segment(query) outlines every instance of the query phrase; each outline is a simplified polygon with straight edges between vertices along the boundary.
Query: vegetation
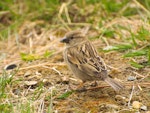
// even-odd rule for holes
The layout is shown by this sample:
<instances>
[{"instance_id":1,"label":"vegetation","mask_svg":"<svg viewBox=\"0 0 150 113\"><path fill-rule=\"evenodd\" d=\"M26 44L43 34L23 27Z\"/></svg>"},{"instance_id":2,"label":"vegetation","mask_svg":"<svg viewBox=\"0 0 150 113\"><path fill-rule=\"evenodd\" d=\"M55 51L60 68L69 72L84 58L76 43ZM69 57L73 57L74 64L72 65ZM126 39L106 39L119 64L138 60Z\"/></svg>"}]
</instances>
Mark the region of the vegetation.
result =
<instances>
[{"instance_id":1,"label":"vegetation","mask_svg":"<svg viewBox=\"0 0 150 113\"><path fill-rule=\"evenodd\" d=\"M70 0L1 0L0 3L0 61L1 69L7 64L11 63L14 61L19 62L19 69L11 71L1 70L0 73L0 110L3 113L16 112L25 113L48 112L50 113L58 110L54 105L54 99L65 99L74 94L74 92L69 90L65 92L61 85L57 88L58 83L43 79L49 75L57 75L57 79L62 76L61 70L64 71L64 64L60 65L59 63L62 62L62 57L60 54L62 51L62 45L54 45L58 42L59 38L63 36L65 32L72 30L90 28L87 34L88 38L95 44L99 51L101 53L110 55L112 51L120 55L118 59L123 59L127 61L127 65L136 70L139 71L146 68L149 68L150 64L150 0L74 0L76 1ZM60 84L64 84L65 88L67 83L63 81L57 80ZM47 70L51 70L48 75ZM150 75L148 73L144 79ZM75 108L72 110L78 112ZM106 61L110 66L109 61ZM42 78L41 75L45 75ZM31 72L27 71L31 70Z\"/></svg>"}]
</instances>

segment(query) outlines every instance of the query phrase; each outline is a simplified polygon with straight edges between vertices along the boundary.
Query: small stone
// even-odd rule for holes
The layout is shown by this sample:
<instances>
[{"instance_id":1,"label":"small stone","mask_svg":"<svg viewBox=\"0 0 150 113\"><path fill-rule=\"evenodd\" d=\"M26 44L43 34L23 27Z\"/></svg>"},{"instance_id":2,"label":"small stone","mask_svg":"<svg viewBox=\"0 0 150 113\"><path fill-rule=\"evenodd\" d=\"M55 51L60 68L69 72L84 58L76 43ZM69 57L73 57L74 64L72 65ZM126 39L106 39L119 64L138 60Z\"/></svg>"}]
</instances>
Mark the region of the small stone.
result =
<instances>
[{"instance_id":1,"label":"small stone","mask_svg":"<svg viewBox=\"0 0 150 113\"><path fill-rule=\"evenodd\" d=\"M16 95L20 95L21 93L22 92L18 89L13 89L13 93Z\"/></svg>"},{"instance_id":2,"label":"small stone","mask_svg":"<svg viewBox=\"0 0 150 113\"><path fill-rule=\"evenodd\" d=\"M134 112L137 113L141 113L138 111Z\"/></svg>"},{"instance_id":3,"label":"small stone","mask_svg":"<svg viewBox=\"0 0 150 113\"><path fill-rule=\"evenodd\" d=\"M142 104L141 103L137 101L133 101L132 106L133 108L138 109L140 108Z\"/></svg>"},{"instance_id":4,"label":"small stone","mask_svg":"<svg viewBox=\"0 0 150 113\"><path fill-rule=\"evenodd\" d=\"M119 106L118 106L114 104L107 104L106 107L109 108L117 110L119 109Z\"/></svg>"},{"instance_id":5,"label":"small stone","mask_svg":"<svg viewBox=\"0 0 150 113\"><path fill-rule=\"evenodd\" d=\"M28 86L35 85L37 84L37 81L25 81L24 83Z\"/></svg>"},{"instance_id":6,"label":"small stone","mask_svg":"<svg viewBox=\"0 0 150 113\"><path fill-rule=\"evenodd\" d=\"M45 83L49 81L47 79L43 79L42 82Z\"/></svg>"},{"instance_id":7,"label":"small stone","mask_svg":"<svg viewBox=\"0 0 150 113\"><path fill-rule=\"evenodd\" d=\"M43 75L39 72L37 71L36 70L35 75L40 76L41 76Z\"/></svg>"},{"instance_id":8,"label":"small stone","mask_svg":"<svg viewBox=\"0 0 150 113\"><path fill-rule=\"evenodd\" d=\"M6 70L11 70L17 67L17 65L15 64L11 64L7 65L3 68Z\"/></svg>"},{"instance_id":9,"label":"small stone","mask_svg":"<svg viewBox=\"0 0 150 113\"><path fill-rule=\"evenodd\" d=\"M69 84L69 78L68 78L64 76L63 78L62 76L62 83L65 84Z\"/></svg>"},{"instance_id":10,"label":"small stone","mask_svg":"<svg viewBox=\"0 0 150 113\"><path fill-rule=\"evenodd\" d=\"M116 101L120 104L121 104L125 105L126 103L126 97L120 95L116 95L115 98Z\"/></svg>"},{"instance_id":11,"label":"small stone","mask_svg":"<svg viewBox=\"0 0 150 113\"><path fill-rule=\"evenodd\" d=\"M100 112L109 113L113 113L111 112L116 113L120 108L120 107L114 104L100 104L99 106L99 110Z\"/></svg>"},{"instance_id":12,"label":"small stone","mask_svg":"<svg viewBox=\"0 0 150 113\"><path fill-rule=\"evenodd\" d=\"M142 109L140 110L147 111L147 106L143 105L139 108Z\"/></svg>"},{"instance_id":13,"label":"small stone","mask_svg":"<svg viewBox=\"0 0 150 113\"><path fill-rule=\"evenodd\" d=\"M26 77L30 76L32 72L29 70L25 72L24 76Z\"/></svg>"},{"instance_id":14,"label":"small stone","mask_svg":"<svg viewBox=\"0 0 150 113\"><path fill-rule=\"evenodd\" d=\"M136 77L132 76L130 76L126 79L129 81L132 81L136 80Z\"/></svg>"}]
</instances>

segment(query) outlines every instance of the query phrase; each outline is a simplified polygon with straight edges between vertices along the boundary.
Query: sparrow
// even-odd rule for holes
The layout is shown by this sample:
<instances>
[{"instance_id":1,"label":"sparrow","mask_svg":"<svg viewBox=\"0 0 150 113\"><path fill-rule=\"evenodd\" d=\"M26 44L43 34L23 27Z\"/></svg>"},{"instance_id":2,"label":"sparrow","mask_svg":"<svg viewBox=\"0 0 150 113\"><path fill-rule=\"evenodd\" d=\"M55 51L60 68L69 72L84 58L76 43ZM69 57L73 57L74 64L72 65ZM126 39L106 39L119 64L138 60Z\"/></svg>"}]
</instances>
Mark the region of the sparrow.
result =
<instances>
[{"instance_id":1,"label":"sparrow","mask_svg":"<svg viewBox=\"0 0 150 113\"><path fill-rule=\"evenodd\" d=\"M119 90L123 89L123 85L119 82L109 77L108 74L107 67L105 63L102 58L98 55L98 53L92 44L85 35L80 31L72 31L70 32L65 34L64 38L63 38L59 41L66 44L63 55L64 56L64 60L67 64L70 69L76 77L80 79L84 82L89 81L96 81L100 80L104 81L110 85L115 91L119 91Z\"/></svg>"}]
</instances>

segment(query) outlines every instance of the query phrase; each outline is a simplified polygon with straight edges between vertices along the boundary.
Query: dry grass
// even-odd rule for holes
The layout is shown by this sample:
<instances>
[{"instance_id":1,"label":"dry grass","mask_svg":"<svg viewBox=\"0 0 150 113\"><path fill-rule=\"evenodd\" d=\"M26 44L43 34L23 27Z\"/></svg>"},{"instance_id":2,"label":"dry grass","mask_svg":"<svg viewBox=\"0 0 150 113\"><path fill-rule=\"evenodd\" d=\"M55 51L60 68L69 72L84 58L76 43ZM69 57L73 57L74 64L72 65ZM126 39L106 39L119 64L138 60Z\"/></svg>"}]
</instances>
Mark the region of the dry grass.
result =
<instances>
[{"instance_id":1,"label":"dry grass","mask_svg":"<svg viewBox=\"0 0 150 113\"><path fill-rule=\"evenodd\" d=\"M26 13L26 16L19 16L24 19L14 27L11 27L13 20L9 20L10 10L2 10L0 20L5 24L2 25L5 30L1 32L1 39L8 38L0 41L0 91L0 110L3 113L12 112L17 113L21 113L66 112L90 112L94 113L99 112L115 112L120 111L126 108L129 112L134 111L142 111L139 109L130 109L132 106L132 102L136 100L148 107L148 112L150 105L150 92L149 82L150 78L149 67L150 58L149 45L150 32L149 18L150 12L144 3L141 3L136 0L126 2L121 4L121 1L115 0L114 5L110 8L108 0L95 3L96 1L89 0L89 1L82 2L78 0L77 2L69 1L71 2L60 2L54 6L53 10L48 7L44 8L44 2L42 3L41 10L46 11L50 16L44 18L43 16L47 15L45 11L43 15L36 10L27 12L28 8L23 1L23 5L27 8L21 10ZM79 29L87 33L88 38L93 42L108 66L111 76L123 82L126 87L125 91L119 92L115 92L105 83L98 82L99 87L93 88L90 83L86 83L85 87L89 90L81 92L73 91L72 88L74 89L80 84L80 80L74 78L63 61L62 53L64 45L59 42L60 38L67 32L74 29ZM6 70L3 68L11 64L14 64L18 66L13 70ZM121 102L116 100L116 95L120 95L126 99ZM126 81L129 76L136 77L135 81ZM118 109L107 107L107 104L117 105ZM7 18L2 21L2 17ZM19 2L14 5L18 5L21 3ZM50 10L53 14L49 14ZM136 55L132 53L136 51ZM142 54L138 52L142 52Z\"/></svg>"}]
</instances>

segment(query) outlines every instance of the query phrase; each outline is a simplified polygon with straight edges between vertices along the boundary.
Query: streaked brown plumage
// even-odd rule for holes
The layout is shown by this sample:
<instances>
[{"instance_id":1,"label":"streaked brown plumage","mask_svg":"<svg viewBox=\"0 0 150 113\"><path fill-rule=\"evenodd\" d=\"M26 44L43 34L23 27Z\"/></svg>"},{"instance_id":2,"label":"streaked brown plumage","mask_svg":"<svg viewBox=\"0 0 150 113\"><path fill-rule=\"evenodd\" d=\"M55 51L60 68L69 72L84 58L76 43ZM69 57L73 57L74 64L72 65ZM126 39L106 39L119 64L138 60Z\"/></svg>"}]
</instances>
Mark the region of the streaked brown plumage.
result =
<instances>
[{"instance_id":1,"label":"streaked brown plumage","mask_svg":"<svg viewBox=\"0 0 150 113\"><path fill-rule=\"evenodd\" d=\"M63 39L61 39L62 44L63 43L66 43L66 48L64 51L64 59L66 62L68 66L72 71L76 77L80 78L83 82L87 81L91 81L102 80L106 82L113 88L117 91L123 89L123 88L122 84L109 77L107 73L107 68L103 60L98 54L96 50L92 44L89 41L86 36L79 31L72 31L68 33L67 33Z\"/></svg>"}]
</instances>

